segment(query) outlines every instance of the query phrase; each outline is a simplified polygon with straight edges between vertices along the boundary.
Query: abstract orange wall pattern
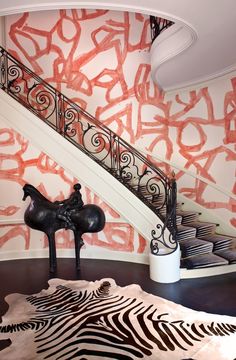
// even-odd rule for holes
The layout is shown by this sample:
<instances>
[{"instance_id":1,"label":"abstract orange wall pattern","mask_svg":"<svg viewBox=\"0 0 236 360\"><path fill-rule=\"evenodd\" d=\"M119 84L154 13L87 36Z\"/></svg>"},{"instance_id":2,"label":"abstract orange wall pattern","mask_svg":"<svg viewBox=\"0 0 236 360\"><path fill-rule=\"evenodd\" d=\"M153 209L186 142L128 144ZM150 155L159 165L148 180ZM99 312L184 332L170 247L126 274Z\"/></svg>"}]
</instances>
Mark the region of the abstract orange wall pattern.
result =
<instances>
[{"instance_id":1,"label":"abstract orange wall pattern","mask_svg":"<svg viewBox=\"0 0 236 360\"><path fill-rule=\"evenodd\" d=\"M230 76L213 81L206 86L171 94L161 93L150 77L150 39L149 16L134 13L83 9L85 10L64 10L18 14L6 17L7 50L40 76L93 115L134 146L146 153L148 157L167 172L175 165L179 192L206 208L211 209L216 216L223 218L225 222L236 227L235 143L236 139L236 78ZM6 127L0 131L1 164L0 183L4 188L11 184L17 184L14 193L25 181L32 182L55 200L60 196L67 196L77 179L72 178L51 159L36 149L18 134ZM111 218L102 235L96 234L86 236L86 246L93 245L111 250L141 253L147 251L146 243L132 228L121 219L113 223L119 216L88 189L84 192L85 202L92 200L102 205ZM25 227L14 225L15 236L22 237L21 248L36 247ZM0 246L15 246L12 237L13 228L9 225L0 239ZM7 216L16 214L19 207L17 202L6 200L1 212ZM58 240L58 246L69 249L72 245L71 240L65 232ZM51 196L52 182L57 184L55 193ZM42 239L42 248L47 243Z\"/></svg>"}]
</instances>

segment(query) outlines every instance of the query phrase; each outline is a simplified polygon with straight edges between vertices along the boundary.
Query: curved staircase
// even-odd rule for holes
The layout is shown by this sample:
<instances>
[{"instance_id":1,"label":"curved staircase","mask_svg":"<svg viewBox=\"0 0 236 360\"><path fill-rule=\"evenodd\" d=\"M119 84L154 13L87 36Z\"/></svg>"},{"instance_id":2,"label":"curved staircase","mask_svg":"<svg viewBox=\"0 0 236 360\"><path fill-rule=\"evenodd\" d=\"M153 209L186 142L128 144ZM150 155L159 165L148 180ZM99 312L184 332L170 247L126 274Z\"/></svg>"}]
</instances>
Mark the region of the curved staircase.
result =
<instances>
[{"instance_id":1,"label":"curved staircase","mask_svg":"<svg viewBox=\"0 0 236 360\"><path fill-rule=\"evenodd\" d=\"M203 222L198 220L199 213L185 210L182 203L176 205L176 185L174 176L168 176L113 132L81 108L36 75L29 69L20 63L5 50L0 47L0 65L1 71L0 88L39 118L53 130L59 137L63 136L63 141L67 140L91 160L104 169L114 178L119 181L119 187L123 187L139 200L132 205L134 209L139 203L149 208L153 215L149 217L150 225L143 234L150 242L152 254L158 254L161 249L165 249L167 254L176 251L179 242L182 254L181 267L188 269L203 268L236 263L236 241L231 237L221 235L216 233L217 224ZM131 224L135 227L135 210ZM136 218L137 228L139 230L138 222L141 218Z\"/></svg>"}]
</instances>

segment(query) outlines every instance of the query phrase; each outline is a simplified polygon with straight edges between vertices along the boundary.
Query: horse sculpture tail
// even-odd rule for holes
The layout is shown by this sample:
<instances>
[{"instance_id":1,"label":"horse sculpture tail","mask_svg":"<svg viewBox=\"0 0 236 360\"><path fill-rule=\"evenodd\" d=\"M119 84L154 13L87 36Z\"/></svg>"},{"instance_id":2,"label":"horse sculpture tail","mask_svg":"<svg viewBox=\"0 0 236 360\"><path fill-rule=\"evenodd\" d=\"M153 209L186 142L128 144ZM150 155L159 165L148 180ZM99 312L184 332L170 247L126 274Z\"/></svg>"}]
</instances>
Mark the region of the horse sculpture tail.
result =
<instances>
[{"instance_id":1,"label":"horse sculpture tail","mask_svg":"<svg viewBox=\"0 0 236 360\"><path fill-rule=\"evenodd\" d=\"M81 233L81 234L90 232L91 233L98 232L104 229L106 218L105 220L105 215L102 209L98 206L94 204L88 204L83 206L81 210L77 212L73 211L71 214L71 218L77 230L78 229Z\"/></svg>"}]
</instances>

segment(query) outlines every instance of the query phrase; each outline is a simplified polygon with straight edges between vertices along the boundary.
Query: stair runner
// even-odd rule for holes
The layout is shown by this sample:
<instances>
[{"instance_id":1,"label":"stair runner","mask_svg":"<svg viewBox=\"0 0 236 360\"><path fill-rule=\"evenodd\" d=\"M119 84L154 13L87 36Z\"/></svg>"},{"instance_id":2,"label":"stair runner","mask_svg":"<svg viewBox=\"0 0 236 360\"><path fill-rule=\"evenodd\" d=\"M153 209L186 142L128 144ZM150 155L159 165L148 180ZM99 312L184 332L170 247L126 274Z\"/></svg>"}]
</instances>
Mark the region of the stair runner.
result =
<instances>
[{"instance_id":1,"label":"stair runner","mask_svg":"<svg viewBox=\"0 0 236 360\"><path fill-rule=\"evenodd\" d=\"M177 239L180 245L181 253L181 268L193 269L232 264L236 263L236 238L229 236L219 234L216 232L217 228L217 224L199 221L199 212L182 210L182 204L177 207L177 214L176 218L177 224Z\"/></svg>"},{"instance_id":2,"label":"stair runner","mask_svg":"<svg viewBox=\"0 0 236 360\"><path fill-rule=\"evenodd\" d=\"M181 251L181 268L193 269L232 264L236 263L236 238L231 236L223 235L217 233L217 224L213 223L205 222L199 220L200 213L193 211L187 211L182 209L183 203L177 203L176 215L177 233L177 241L179 242ZM142 195L150 202L153 208L157 207L162 204L164 195L161 192L158 196L147 193L145 188L141 189ZM166 208L164 207L160 212L164 217L166 212Z\"/></svg>"}]
</instances>

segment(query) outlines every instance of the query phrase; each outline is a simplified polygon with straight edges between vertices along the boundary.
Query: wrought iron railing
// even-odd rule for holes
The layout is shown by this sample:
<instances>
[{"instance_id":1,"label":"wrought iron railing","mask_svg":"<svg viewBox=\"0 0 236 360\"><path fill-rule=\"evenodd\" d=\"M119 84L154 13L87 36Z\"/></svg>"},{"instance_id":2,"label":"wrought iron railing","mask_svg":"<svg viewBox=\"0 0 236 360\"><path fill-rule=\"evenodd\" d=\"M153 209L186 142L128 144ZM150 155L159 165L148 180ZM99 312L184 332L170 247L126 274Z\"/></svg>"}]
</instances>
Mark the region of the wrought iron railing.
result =
<instances>
[{"instance_id":1,"label":"wrought iron railing","mask_svg":"<svg viewBox=\"0 0 236 360\"><path fill-rule=\"evenodd\" d=\"M13 57L4 49L0 46L0 88L6 92L45 122L47 124L98 163L117 179L148 206L162 221L164 225L158 225L152 230L151 249L152 253L158 254L159 250L159 245L161 244L173 251L177 248L176 237L176 217L175 213L176 203L176 183L174 177L170 178L135 149L104 125L60 92L50 85ZM170 231L167 239L165 233L166 228Z\"/></svg>"},{"instance_id":2,"label":"wrought iron railing","mask_svg":"<svg viewBox=\"0 0 236 360\"><path fill-rule=\"evenodd\" d=\"M150 22L151 34L151 38L152 44L154 41L160 34L162 32L175 23L170 20L161 18L162 17L150 16Z\"/></svg>"}]
</instances>

